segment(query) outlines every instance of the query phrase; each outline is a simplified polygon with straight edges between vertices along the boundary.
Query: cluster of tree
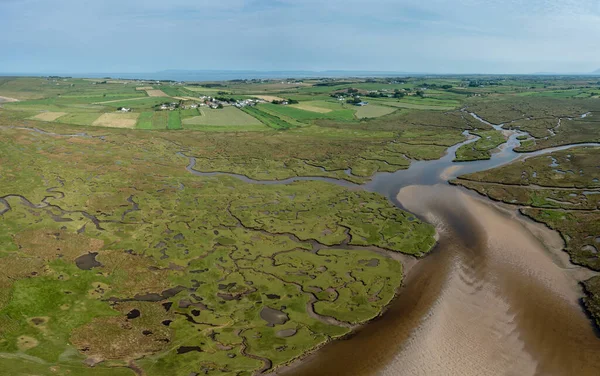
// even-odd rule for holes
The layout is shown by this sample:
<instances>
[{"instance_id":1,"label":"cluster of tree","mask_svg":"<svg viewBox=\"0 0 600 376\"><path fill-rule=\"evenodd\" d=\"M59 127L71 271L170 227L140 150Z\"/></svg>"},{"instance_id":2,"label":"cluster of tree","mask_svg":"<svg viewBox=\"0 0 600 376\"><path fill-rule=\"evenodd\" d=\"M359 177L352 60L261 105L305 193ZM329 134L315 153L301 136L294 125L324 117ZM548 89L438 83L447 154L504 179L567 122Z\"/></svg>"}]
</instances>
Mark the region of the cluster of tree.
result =
<instances>
[{"instance_id":1,"label":"cluster of tree","mask_svg":"<svg viewBox=\"0 0 600 376\"><path fill-rule=\"evenodd\" d=\"M324 87L335 86L344 85L347 83L341 82L321 82L313 85L313 86L318 87Z\"/></svg>"},{"instance_id":2,"label":"cluster of tree","mask_svg":"<svg viewBox=\"0 0 600 376\"><path fill-rule=\"evenodd\" d=\"M221 96L218 96L214 99L224 102L236 102L236 99L232 97L230 98L225 97Z\"/></svg>"},{"instance_id":3,"label":"cluster of tree","mask_svg":"<svg viewBox=\"0 0 600 376\"><path fill-rule=\"evenodd\" d=\"M448 84L440 85L434 83L430 84L428 83L424 83L420 85L417 85L424 88L439 88L447 90L453 88L453 86Z\"/></svg>"},{"instance_id":4,"label":"cluster of tree","mask_svg":"<svg viewBox=\"0 0 600 376\"><path fill-rule=\"evenodd\" d=\"M299 101L292 99L286 99L284 100L274 100L270 103L277 104L283 104L284 102L288 104L298 104L299 102Z\"/></svg>"},{"instance_id":5,"label":"cluster of tree","mask_svg":"<svg viewBox=\"0 0 600 376\"><path fill-rule=\"evenodd\" d=\"M425 92L422 90L417 90L416 93L416 95L422 98L426 97L425 96Z\"/></svg>"},{"instance_id":6,"label":"cluster of tree","mask_svg":"<svg viewBox=\"0 0 600 376\"><path fill-rule=\"evenodd\" d=\"M388 97L388 94L381 92L371 92L366 95L367 96L373 98L384 97Z\"/></svg>"},{"instance_id":7,"label":"cluster of tree","mask_svg":"<svg viewBox=\"0 0 600 376\"><path fill-rule=\"evenodd\" d=\"M226 87L225 85L218 83L189 83L188 86L202 87L209 88L222 87Z\"/></svg>"},{"instance_id":8,"label":"cluster of tree","mask_svg":"<svg viewBox=\"0 0 600 376\"><path fill-rule=\"evenodd\" d=\"M347 100L346 103L353 104L357 104L361 102L362 102L361 98L357 96L356 96Z\"/></svg>"},{"instance_id":9,"label":"cluster of tree","mask_svg":"<svg viewBox=\"0 0 600 376\"><path fill-rule=\"evenodd\" d=\"M468 87L490 86L502 86L502 83L496 81L480 80L472 80L468 82Z\"/></svg>"},{"instance_id":10,"label":"cluster of tree","mask_svg":"<svg viewBox=\"0 0 600 376\"><path fill-rule=\"evenodd\" d=\"M399 82L403 82L411 79L409 78L411 77L389 77L385 79L384 78L384 82L390 83Z\"/></svg>"}]
</instances>

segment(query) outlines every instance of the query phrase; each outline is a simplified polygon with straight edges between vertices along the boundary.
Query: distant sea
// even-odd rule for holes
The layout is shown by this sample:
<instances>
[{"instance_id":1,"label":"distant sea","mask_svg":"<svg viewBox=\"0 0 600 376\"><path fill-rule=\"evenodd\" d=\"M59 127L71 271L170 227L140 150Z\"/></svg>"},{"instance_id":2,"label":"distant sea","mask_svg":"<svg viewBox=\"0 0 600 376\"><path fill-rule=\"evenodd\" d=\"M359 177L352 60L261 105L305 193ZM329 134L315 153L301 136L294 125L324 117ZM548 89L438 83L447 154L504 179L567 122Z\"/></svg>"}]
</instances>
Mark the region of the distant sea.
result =
<instances>
[{"instance_id":1,"label":"distant sea","mask_svg":"<svg viewBox=\"0 0 600 376\"><path fill-rule=\"evenodd\" d=\"M84 78L102 78L109 77L113 79L121 78L126 79L163 80L184 81L224 81L240 79L276 79L299 78L329 78L352 77L400 77L422 75L417 73L397 72L367 71L270 71L230 71L208 70L164 70L164 71L144 73L81 73L77 74L61 73L14 73L6 74L0 73L0 76L54 76Z\"/></svg>"}]
</instances>

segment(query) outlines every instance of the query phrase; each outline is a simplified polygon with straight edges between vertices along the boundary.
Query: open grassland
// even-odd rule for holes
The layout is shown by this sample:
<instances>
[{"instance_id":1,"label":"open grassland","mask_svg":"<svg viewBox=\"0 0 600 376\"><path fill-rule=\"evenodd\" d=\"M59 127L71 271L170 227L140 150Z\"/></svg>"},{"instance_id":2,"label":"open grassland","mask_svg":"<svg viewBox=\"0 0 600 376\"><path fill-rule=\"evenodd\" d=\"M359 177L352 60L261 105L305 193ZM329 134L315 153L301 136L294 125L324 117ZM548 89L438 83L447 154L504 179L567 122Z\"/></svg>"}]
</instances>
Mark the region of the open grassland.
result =
<instances>
[{"instance_id":1,"label":"open grassland","mask_svg":"<svg viewBox=\"0 0 600 376\"><path fill-rule=\"evenodd\" d=\"M381 106L370 104L366 106L361 106L357 108L355 116L360 119L369 118L373 118L382 116L387 115L397 110L390 107L385 106Z\"/></svg>"},{"instance_id":2,"label":"open grassland","mask_svg":"<svg viewBox=\"0 0 600 376\"><path fill-rule=\"evenodd\" d=\"M182 128L180 111L169 111L168 119L167 128L173 130Z\"/></svg>"},{"instance_id":3,"label":"open grassland","mask_svg":"<svg viewBox=\"0 0 600 376\"><path fill-rule=\"evenodd\" d=\"M305 102L297 104L291 105L289 106L295 108L302 110L320 113L328 113L332 111L332 110L333 109L320 106L318 105L323 102L314 101L312 102Z\"/></svg>"},{"instance_id":4,"label":"open grassland","mask_svg":"<svg viewBox=\"0 0 600 376\"><path fill-rule=\"evenodd\" d=\"M222 109L210 109L204 108L200 110L200 115L188 118L183 121L184 127L187 129L199 126L226 126L230 125L237 126L245 126L260 125L261 123L259 120L249 115L237 108L230 106Z\"/></svg>"},{"instance_id":5,"label":"open grassland","mask_svg":"<svg viewBox=\"0 0 600 376\"><path fill-rule=\"evenodd\" d=\"M102 115L99 113L94 113L82 112L80 113L69 113L60 117L57 121L58 122L66 124L85 125L91 125Z\"/></svg>"},{"instance_id":6,"label":"open grassland","mask_svg":"<svg viewBox=\"0 0 600 376\"><path fill-rule=\"evenodd\" d=\"M255 99L256 98L262 99L268 102L277 101L281 101L285 100L284 98L276 96L268 95L254 95Z\"/></svg>"},{"instance_id":7,"label":"open grassland","mask_svg":"<svg viewBox=\"0 0 600 376\"><path fill-rule=\"evenodd\" d=\"M131 101L127 100L106 103L104 104L105 108L116 109L120 107L125 107L130 108L136 111L153 110L154 105L155 106L166 102L170 103L175 101L170 98L158 97L145 97L138 100Z\"/></svg>"},{"instance_id":8,"label":"open grassland","mask_svg":"<svg viewBox=\"0 0 600 376\"><path fill-rule=\"evenodd\" d=\"M291 119L284 120L281 116L277 116L265 111L257 106L251 107L247 106L242 109L242 111L249 115L258 120L263 124L273 129L277 129L281 130L285 129L289 129L301 125Z\"/></svg>"},{"instance_id":9,"label":"open grassland","mask_svg":"<svg viewBox=\"0 0 600 376\"><path fill-rule=\"evenodd\" d=\"M134 85L114 84L96 84L102 80L71 79L53 78L11 78L2 79L0 83L0 95L23 100L29 100L47 98L54 98L65 95L84 97L98 97L114 95L127 96L135 96L141 94L135 90Z\"/></svg>"},{"instance_id":10,"label":"open grassland","mask_svg":"<svg viewBox=\"0 0 600 376\"><path fill-rule=\"evenodd\" d=\"M123 98L112 100L103 101L94 103L93 104L101 105L102 104L107 104L122 103L132 101L144 100L148 98L145 96L141 97L129 98Z\"/></svg>"},{"instance_id":11,"label":"open grassland","mask_svg":"<svg viewBox=\"0 0 600 376\"><path fill-rule=\"evenodd\" d=\"M230 91L227 90L227 88L220 88L200 87L202 86L194 87L188 87L187 85L184 89L190 92L199 94L212 95L218 94L220 92L230 94Z\"/></svg>"},{"instance_id":12,"label":"open grassland","mask_svg":"<svg viewBox=\"0 0 600 376\"><path fill-rule=\"evenodd\" d=\"M395 107L400 108L420 110L437 110L444 111L451 110L455 107L447 106L441 106L422 104L418 104L401 101L380 101L383 105Z\"/></svg>"},{"instance_id":13,"label":"open grassland","mask_svg":"<svg viewBox=\"0 0 600 376\"><path fill-rule=\"evenodd\" d=\"M161 90L157 89L153 89L151 90L146 90L147 95L150 97L167 97L168 95L164 92Z\"/></svg>"},{"instance_id":14,"label":"open grassland","mask_svg":"<svg viewBox=\"0 0 600 376\"><path fill-rule=\"evenodd\" d=\"M43 112L31 118L35 120L46 121L54 121L61 117L62 116L66 115L68 113L62 112Z\"/></svg>"},{"instance_id":15,"label":"open grassland","mask_svg":"<svg viewBox=\"0 0 600 376\"><path fill-rule=\"evenodd\" d=\"M394 101L388 99L386 100L376 100L384 105L393 107L410 109L421 110L435 110L446 111L454 109L458 106L458 102L454 101L447 101L421 100L407 100L409 99Z\"/></svg>"},{"instance_id":16,"label":"open grassland","mask_svg":"<svg viewBox=\"0 0 600 376\"><path fill-rule=\"evenodd\" d=\"M166 129L168 123L169 113L165 111L156 111L158 112L154 112L152 123L153 125L153 129Z\"/></svg>"},{"instance_id":17,"label":"open grassland","mask_svg":"<svg viewBox=\"0 0 600 376\"><path fill-rule=\"evenodd\" d=\"M141 129L154 129L153 124L153 120L154 112L142 112L138 118L137 125L136 123L136 128Z\"/></svg>"},{"instance_id":18,"label":"open grassland","mask_svg":"<svg viewBox=\"0 0 600 376\"><path fill-rule=\"evenodd\" d=\"M91 124L97 126L117 128L134 128L137 122L139 115L138 113L104 113Z\"/></svg>"},{"instance_id":19,"label":"open grassland","mask_svg":"<svg viewBox=\"0 0 600 376\"><path fill-rule=\"evenodd\" d=\"M308 110L308 111L289 106L269 104L263 104L258 106L258 108L276 116L281 116L301 122L309 122L318 119L329 119L343 121L351 121L355 119L354 116L355 110L348 108L341 108L337 110L326 112L317 112Z\"/></svg>"},{"instance_id":20,"label":"open grassland","mask_svg":"<svg viewBox=\"0 0 600 376\"><path fill-rule=\"evenodd\" d=\"M188 160L176 154L183 149L192 154L207 152L224 157L234 149L220 150L234 135L191 132L135 132L119 129L88 128L83 136L58 136L80 132L80 128L48 123L46 134L24 129L1 127L0 201L3 272L0 276L0 352L19 355L0 359L2 367L45 374L57 367L74 375L133 375L132 366L150 375L203 373L209 375L249 375L279 366L334 338L349 333L349 325L374 318L391 299L402 279L402 265L386 255L383 249L421 255L434 246L433 228L388 203L384 197L369 192L353 191L323 182L306 182L275 186L250 185L233 178L201 178L184 170ZM256 148L274 156L261 136L252 138Z\"/></svg>"}]
</instances>

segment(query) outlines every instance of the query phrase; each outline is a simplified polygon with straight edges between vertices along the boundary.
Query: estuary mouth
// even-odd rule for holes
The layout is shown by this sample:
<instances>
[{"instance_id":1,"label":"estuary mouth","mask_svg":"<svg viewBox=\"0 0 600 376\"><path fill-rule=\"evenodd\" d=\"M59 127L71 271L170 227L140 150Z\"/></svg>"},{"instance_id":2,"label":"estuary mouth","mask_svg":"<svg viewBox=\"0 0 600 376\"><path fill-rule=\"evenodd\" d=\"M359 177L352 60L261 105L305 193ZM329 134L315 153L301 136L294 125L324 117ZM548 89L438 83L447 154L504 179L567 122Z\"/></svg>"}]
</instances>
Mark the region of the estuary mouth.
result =
<instances>
[{"instance_id":1,"label":"estuary mouth","mask_svg":"<svg viewBox=\"0 0 600 376\"><path fill-rule=\"evenodd\" d=\"M511 217L488 202L474 197L463 190L445 185L404 187L398 194L398 200L410 211L425 218L433 219L441 236L436 249L411 270L392 305L380 319L366 325L345 341L332 342L303 362L280 371L283 375L430 375L434 374L457 375L548 375L595 375L600 367L600 343L578 302L581 293L577 278L577 268L563 268L554 253L562 252L560 246L551 246L557 234L546 228L537 227L549 244L541 244L530 225Z\"/></svg>"}]
</instances>

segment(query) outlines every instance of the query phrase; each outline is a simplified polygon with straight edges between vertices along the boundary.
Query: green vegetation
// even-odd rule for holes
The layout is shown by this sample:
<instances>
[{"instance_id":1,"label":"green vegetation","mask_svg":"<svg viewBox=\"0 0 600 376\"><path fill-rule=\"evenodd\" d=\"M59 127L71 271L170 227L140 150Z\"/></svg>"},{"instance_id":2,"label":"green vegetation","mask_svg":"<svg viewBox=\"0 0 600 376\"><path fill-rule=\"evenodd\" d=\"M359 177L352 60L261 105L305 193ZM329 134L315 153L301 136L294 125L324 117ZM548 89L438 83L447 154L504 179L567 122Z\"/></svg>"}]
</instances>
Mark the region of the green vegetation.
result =
<instances>
[{"instance_id":1,"label":"green vegetation","mask_svg":"<svg viewBox=\"0 0 600 376\"><path fill-rule=\"evenodd\" d=\"M326 341L349 332L346 323L359 323L374 317L390 301L401 280L401 264L361 246L369 246L421 255L433 246L433 228L394 207L378 194L349 190L322 182L306 182L275 186L249 185L232 178L199 178L184 170L187 160L176 155L186 140L192 146L205 135L183 131L157 133L102 129L103 139L90 136L62 137L42 134L25 129L2 128L4 142L0 145L3 209L1 236L4 247L1 256L8 272L0 281L0 329L5 340L0 345L3 352L20 352L79 374L87 374L87 367L72 368L81 363L95 364L95 372L136 363L153 376L170 371L181 375L208 369L207 373L250 374L266 366L283 364ZM78 129L55 125L52 130L69 135ZM351 250L335 248L347 244L357 247ZM310 251L317 245L321 248L316 254Z\"/></svg>"},{"instance_id":2,"label":"green vegetation","mask_svg":"<svg viewBox=\"0 0 600 376\"><path fill-rule=\"evenodd\" d=\"M486 159L505 138L468 114L472 111L488 121L531 133L520 149L532 150L554 145L599 139L597 98L590 98L597 82L528 78L468 77L420 78L266 80L175 84L140 81L57 78L9 78L0 80L0 95L21 100L0 105L0 236L1 242L0 305L0 364L13 374L134 375L140 368L145 375L249 375L273 369L351 331L352 325L375 318L391 300L402 281L402 265L389 256L392 251L423 257L434 245L434 228L392 205L381 195L320 181L299 181L287 184L251 184L229 176L197 176L186 169L193 156L195 171L233 173L259 180L275 181L296 177L327 177L362 184L374 174L408 168L412 160L438 160L450 146L465 140L465 130L482 138L458 150L457 159ZM574 262L600 271L599 243L598 148L578 148L539 157L459 179L454 182L504 202L520 205L523 213L560 231ZM585 282L589 295L584 304L598 317L598 279ZM250 101L260 97L288 99L289 105ZM345 104L347 99L360 96L370 103L362 107ZM149 97L145 90L160 89L169 97ZM106 128L99 125L128 126L136 118L135 129ZM117 113L119 106L132 110Z\"/></svg>"},{"instance_id":3,"label":"green vegetation","mask_svg":"<svg viewBox=\"0 0 600 376\"><path fill-rule=\"evenodd\" d=\"M491 150L506 142L506 139L500 131L492 130L487 130L483 131L473 131L470 133L480 137L477 141L461 146L457 151L455 161L464 161L485 160L491 158Z\"/></svg>"},{"instance_id":4,"label":"green vegetation","mask_svg":"<svg viewBox=\"0 0 600 376\"><path fill-rule=\"evenodd\" d=\"M257 119L234 107L230 106L221 109L210 109L204 108L199 111L201 112L196 111L196 116L184 119L183 122L185 129L191 129L198 128L198 126L229 126L227 125L236 126L253 126L262 124Z\"/></svg>"},{"instance_id":5,"label":"green vegetation","mask_svg":"<svg viewBox=\"0 0 600 376\"><path fill-rule=\"evenodd\" d=\"M168 117L168 119L167 128L172 130L176 129L180 129L182 128L180 111L176 110L178 111L170 111Z\"/></svg>"},{"instance_id":6,"label":"green vegetation","mask_svg":"<svg viewBox=\"0 0 600 376\"><path fill-rule=\"evenodd\" d=\"M281 129L281 130L293 128L295 126L277 116L276 116L266 112L256 107L244 107L243 110L246 113L254 117L267 126L274 129Z\"/></svg>"},{"instance_id":7,"label":"green vegetation","mask_svg":"<svg viewBox=\"0 0 600 376\"><path fill-rule=\"evenodd\" d=\"M369 118L374 118L386 115L393 113L396 109L390 107L374 105L370 104L371 105L363 106L359 107L356 112L356 117L360 119Z\"/></svg>"},{"instance_id":8,"label":"green vegetation","mask_svg":"<svg viewBox=\"0 0 600 376\"><path fill-rule=\"evenodd\" d=\"M144 112L140 114L136 127L139 129L153 129L153 122L154 112Z\"/></svg>"},{"instance_id":9,"label":"green vegetation","mask_svg":"<svg viewBox=\"0 0 600 376\"><path fill-rule=\"evenodd\" d=\"M324 113L320 113L311 111L307 111L289 106L269 104L264 104L259 107L261 110L280 117L285 117L302 122L306 122L310 120L321 119L330 119L342 121L349 121L354 120L354 111L350 109L340 109Z\"/></svg>"},{"instance_id":10,"label":"green vegetation","mask_svg":"<svg viewBox=\"0 0 600 376\"><path fill-rule=\"evenodd\" d=\"M98 119L102 115L99 113L93 113L83 112L81 113L69 113L57 119L56 121L62 123L66 124L83 125L92 125L93 122Z\"/></svg>"}]
</instances>

